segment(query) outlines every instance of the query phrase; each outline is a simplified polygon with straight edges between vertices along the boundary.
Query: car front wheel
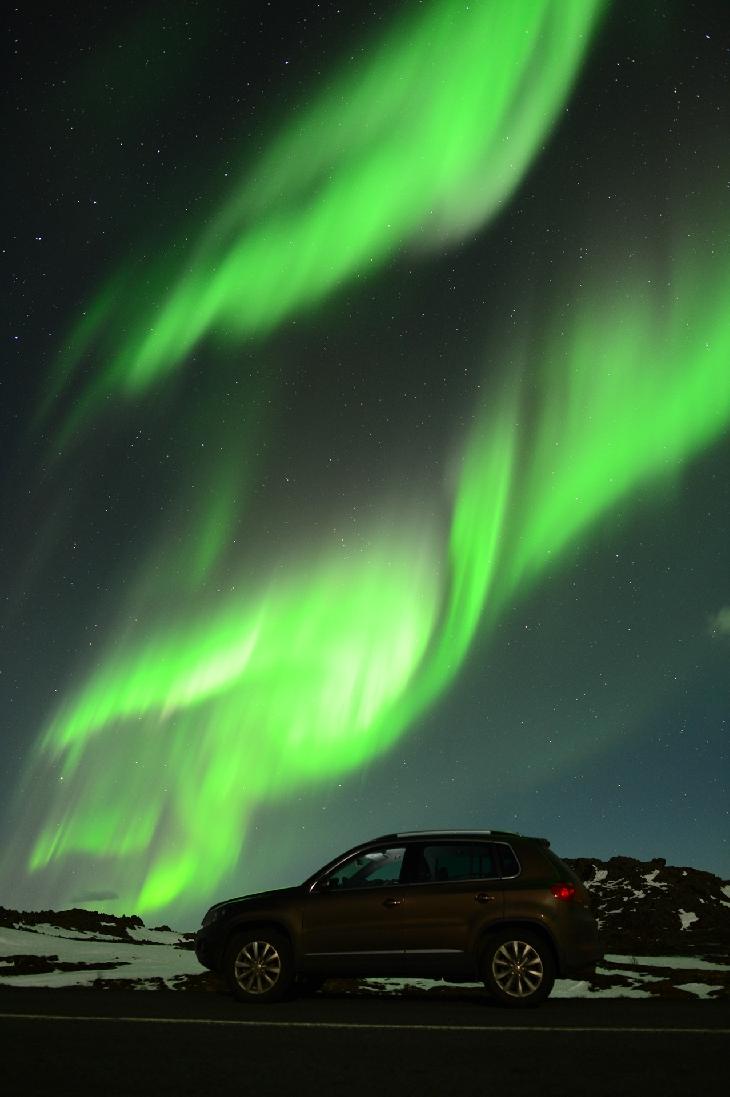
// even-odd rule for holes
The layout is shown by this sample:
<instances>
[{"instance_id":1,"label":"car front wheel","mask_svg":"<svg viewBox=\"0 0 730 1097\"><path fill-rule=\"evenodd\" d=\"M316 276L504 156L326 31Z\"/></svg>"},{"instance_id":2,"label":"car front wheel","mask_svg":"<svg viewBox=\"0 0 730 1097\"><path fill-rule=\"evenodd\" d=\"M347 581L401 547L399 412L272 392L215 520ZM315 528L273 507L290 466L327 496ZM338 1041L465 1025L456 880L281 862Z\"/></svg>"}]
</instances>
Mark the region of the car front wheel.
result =
<instances>
[{"instance_id":1,"label":"car front wheel","mask_svg":"<svg viewBox=\"0 0 730 1097\"><path fill-rule=\"evenodd\" d=\"M502 932L489 941L483 958L483 979L489 994L503 1005L520 1008L535 1006L546 1000L552 989L555 979L555 965L550 947L536 935L519 929Z\"/></svg>"},{"instance_id":2,"label":"car front wheel","mask_svg":"<svg viewBox=\"0 0 730 1097\"><path fill-rule=\"evenodd\" d=\"M237 999L250 1003L266 1003L280 1001L288 995L294 982L294 970L291 946L283 934L263 928L239 934L229 943L224 960L224 971L228 984Z\"/></svg>"}]
</instances>

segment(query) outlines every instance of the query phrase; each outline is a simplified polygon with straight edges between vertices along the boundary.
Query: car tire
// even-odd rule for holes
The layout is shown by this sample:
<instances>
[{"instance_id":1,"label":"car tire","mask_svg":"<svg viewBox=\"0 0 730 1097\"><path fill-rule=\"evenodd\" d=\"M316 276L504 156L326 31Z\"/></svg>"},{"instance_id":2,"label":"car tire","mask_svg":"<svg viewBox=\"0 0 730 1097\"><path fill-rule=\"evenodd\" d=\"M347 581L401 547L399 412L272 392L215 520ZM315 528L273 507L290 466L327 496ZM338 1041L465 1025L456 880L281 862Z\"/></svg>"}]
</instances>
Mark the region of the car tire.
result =
<instances>
[{"instance_id":1,"label":"car tire","mask_svg":"<svg viewBox=\"0 0 730 1097\"><path fill-rule=\"evenodd\" d=\"M539 1005L547 999L553 987L555 979L555 962L550 946L536 934L516 928L503 931L488 940L482 959L482 977L489 994L502 1005L514 1008L529 1008Z\"/></svg>"},{"instance_id":2,"label":"car tire","mask_svg":"<svg viewBox=\"0 0 730 1097\"><path fill-rule=\"evenodd\" d=\"M287 938L279 932L264 927L238 934L231 940L225 952L223 970L228 985L235 997L241 1002L262 1004L280 1001L289 996L294 982L295 973L291 945Z\"/></svg>"}]
</instances>

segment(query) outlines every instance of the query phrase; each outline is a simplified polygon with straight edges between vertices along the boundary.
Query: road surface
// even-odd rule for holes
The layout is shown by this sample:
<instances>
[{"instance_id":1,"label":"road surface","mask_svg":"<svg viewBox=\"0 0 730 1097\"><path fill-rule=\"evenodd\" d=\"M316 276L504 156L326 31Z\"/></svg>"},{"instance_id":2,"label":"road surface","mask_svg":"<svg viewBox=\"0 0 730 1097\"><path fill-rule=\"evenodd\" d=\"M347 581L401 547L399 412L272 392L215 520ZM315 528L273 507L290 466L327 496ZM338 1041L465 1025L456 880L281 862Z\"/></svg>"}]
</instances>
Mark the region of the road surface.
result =
<instances>
[{"instance_id":1,"label":"road surface","mask_svg":"<svg viewBox=\"0 0 730 1097\"><path fill-rule=\"evenodd\" d=\"M706 1001L555 1000L536 1010L517 1012L502 1009L485 1000L309 998L267 1007L240 1006L225 995L206 993L64 990L13 990L0 992L0 1065L4 1093L26 1097L79 1097L84 1093L112 1097L181 1097L233 1093L263 1097L285 1094L399 1095L487 1095L511 1097L618 1097L658 1092L663 1097L726 1094L730 1075L730 1003Z\"/></svg>"}]
</instances>

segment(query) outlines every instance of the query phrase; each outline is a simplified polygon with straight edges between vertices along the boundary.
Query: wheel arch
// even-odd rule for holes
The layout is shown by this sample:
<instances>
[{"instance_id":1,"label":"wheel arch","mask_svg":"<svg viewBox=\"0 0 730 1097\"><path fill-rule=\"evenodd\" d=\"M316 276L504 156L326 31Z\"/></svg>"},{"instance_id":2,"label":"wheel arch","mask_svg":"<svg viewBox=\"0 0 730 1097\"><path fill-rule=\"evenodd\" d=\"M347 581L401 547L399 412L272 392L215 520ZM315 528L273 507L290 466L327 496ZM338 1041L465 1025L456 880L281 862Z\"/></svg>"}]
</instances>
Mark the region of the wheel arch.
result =
<instances>
[{"instance_id":1,"label":"wheel arch","mask_svg":"<svg viewBox=\"0 0 730 1097\"><path fill-rule=\"evenodd\" d=\"M284 937L288 942L294 955L294 943L292 934L285 922L274 917L254 917L250 919L245 919L232 923L227 929L222 945L221 954L225 954L235 937L258 929L274 931Z\"/></svg>"}]
</instances>

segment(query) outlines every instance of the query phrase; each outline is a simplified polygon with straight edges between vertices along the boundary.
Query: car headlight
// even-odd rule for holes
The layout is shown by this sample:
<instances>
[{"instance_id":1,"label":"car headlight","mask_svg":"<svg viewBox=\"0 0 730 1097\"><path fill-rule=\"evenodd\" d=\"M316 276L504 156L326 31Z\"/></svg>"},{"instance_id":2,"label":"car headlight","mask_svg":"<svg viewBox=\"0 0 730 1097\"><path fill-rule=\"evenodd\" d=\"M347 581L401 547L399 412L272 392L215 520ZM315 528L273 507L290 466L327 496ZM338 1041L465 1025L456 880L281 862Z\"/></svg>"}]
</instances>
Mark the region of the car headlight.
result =
<instances>
[{"instance_id":1,"label":"car headlight","mask_svg":"<svg viewBox=\"0 0 730 1097\"><path fill-rule=\"evenodd\" d=\"M202 923L202 927L205 927L215 921L222 917L225 912L226 907L225 904L220 904L210 908L203 917Z\"/></svg>"}]
</instances>

